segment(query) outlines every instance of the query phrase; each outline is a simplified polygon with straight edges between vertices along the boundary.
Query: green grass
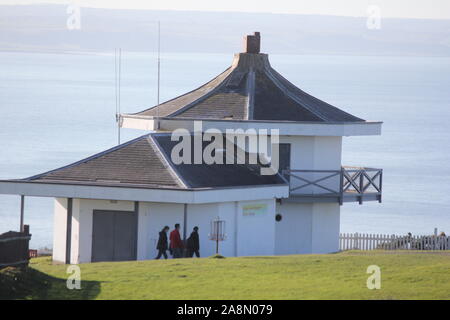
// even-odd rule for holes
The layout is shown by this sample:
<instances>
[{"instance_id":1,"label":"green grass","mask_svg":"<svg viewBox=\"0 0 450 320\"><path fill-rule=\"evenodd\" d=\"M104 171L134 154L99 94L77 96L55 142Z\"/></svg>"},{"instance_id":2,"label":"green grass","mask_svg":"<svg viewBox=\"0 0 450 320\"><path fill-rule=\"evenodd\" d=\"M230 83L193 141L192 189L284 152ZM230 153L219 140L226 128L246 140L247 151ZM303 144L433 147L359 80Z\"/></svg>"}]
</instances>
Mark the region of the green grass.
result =
<instances>
[{"instance_id":1,"label":"green grass","mask_svg":"<svg viewBox=\"0 0 450 320\"><path fill-rule=\"evenodd\" d=\"M418 253L390 253L378 252L363 255L360 251L326 255L301 255L270 257L250 257L215 259L208 258L81 264L82 290L67 290L66 285L66 266L52 264L50 258L39 258L31 260L30 268L23 272L13 269L0 270L0 298L39 299L450 299L450 255ZM370 290L366 288L367 266L376 264L381 268L381 290Z\"/></svg>"}]
</instances>

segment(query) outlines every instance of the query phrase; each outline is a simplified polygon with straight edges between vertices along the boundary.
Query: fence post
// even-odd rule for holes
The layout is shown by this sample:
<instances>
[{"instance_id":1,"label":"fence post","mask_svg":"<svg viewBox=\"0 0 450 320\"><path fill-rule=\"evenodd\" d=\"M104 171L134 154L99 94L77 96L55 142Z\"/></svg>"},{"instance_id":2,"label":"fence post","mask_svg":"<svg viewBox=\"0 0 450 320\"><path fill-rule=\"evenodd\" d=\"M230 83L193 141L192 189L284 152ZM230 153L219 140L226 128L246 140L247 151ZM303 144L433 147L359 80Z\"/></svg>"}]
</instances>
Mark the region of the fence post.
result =
<instances>
[{"instance_id":1,"label":"fence post","mask_svg":"<svg viewBox=\"0 0 450 320\"><path fill-rule=\"evenodd\" d=\"M347 233L346 236L346 249L347 251L350 247L350 233Z\"/></svg>"},{"instance_id":2,"label":"fence post","mask_svg":"<svg viewBox=\"0 0 450 320\"><path fill-rule=\"evenodd\" d=\"M365 235L364 233L360 235L360 250L364 250L365 248Z\"/></svg>"},{"instance_id":3,"label":"fence post","mask_svg":"<svg viewBox=\"0 0 450 320\"><path fill-rule=\"evenodd\" d=\"M355 241L354 246L357 248L355 249L359 249L359 234L357 233L355 233Z\"/></svg>"},{"instance_id":4,"label":"fence post","mask_svg":"<svg viewBox=\"0 0 450 320\"><path fill-rule=\"evenodd\" d=\"M27 264L27 267L30 259L29 254L29 245L30 239L26 239L24 245L24 260L27 260L26 266ZM27 236L31 236L30 233L30 226L28 225L23 225L23 233Z\"/></svg>"},{"instance_id":5,"label":"fence post","mask_svg":"<svg viewBox=\"0 0 450 320\"><path fill-rule=\"evenodd\" d=\"M20 225L19 232L24 232L24 218L25 196L23 195L21 195L20 210Z\"/></svg>"}]
</instances>

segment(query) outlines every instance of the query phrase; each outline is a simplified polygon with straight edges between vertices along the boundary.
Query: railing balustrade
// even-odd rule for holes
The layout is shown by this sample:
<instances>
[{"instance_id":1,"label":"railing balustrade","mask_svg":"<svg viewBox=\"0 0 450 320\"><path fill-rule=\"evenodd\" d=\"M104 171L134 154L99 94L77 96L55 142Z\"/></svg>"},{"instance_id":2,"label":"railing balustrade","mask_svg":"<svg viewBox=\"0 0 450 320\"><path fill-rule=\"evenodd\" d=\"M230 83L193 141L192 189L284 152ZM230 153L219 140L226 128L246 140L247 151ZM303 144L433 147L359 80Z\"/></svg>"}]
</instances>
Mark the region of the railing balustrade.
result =
<instances>
[{"instance_id":1,"label":"railing balustrade","mask_svg":"<svg viewBox=\"0 0 450 320\"><path fill-rule=\"evenodd\" d=\"M382 169L358 167L342 167L341 170L297 170L293 169L283 170L282 173L286 180L290 185L290 195L293 197L306 197L310 196L319 197L337 197L341 205L347 197L354 198L361 204L367 199L366 195L374 196L377 201L381 202L382 188L382 177L383 173Z\"/></svg>"}]
</instances>

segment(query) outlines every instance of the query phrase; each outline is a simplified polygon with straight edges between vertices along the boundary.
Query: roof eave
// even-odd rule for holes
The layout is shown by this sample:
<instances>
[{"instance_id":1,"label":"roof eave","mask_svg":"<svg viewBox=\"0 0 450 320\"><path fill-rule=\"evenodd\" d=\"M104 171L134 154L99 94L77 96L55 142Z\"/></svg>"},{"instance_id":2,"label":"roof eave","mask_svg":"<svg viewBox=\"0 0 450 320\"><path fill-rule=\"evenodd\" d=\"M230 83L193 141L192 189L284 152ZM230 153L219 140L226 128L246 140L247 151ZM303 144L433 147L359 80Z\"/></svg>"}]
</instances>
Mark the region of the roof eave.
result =
<instances>
[{"instance_id":1,"label":"roof eave","mask_svg":"<svg viewBox=\"0 0 450 320\"><path fill-rule=\"evenodd\" d=\"M287 198L289 195L289 186L286 184L262 185L231 187L194 188L186 189L146 187L135 185L101 185L89 184L82 182L61 182L39 181L17 180L0 180L0 194L19 195L41 197L93 199L154 202L187 203L208 203L232 201L241 201L256 200L276 198ZM250 192L253 188L256 192ZM246 193L241 191L245 189Z\"/></svg>"},{"instance_id":2,"label":"roof eave","mask_svg":"<svg viewBox=\"0 0 450 320\"><path fill-rule=\"evenodd\" d=\"M211 128L222 130L229 129L278 129L280 135L296 135L319 136L349 136L380 135L383 121L367 121L338 122L326 121L321 122L313 121L294 121L282 120L284 121L264 120L216 119L200 118L152 117L154 116L140 116L125 114L121 114L122 119L121 123L123 128L127 128L145 130L151 130L172 131L176 129L183 128L193 132L193 123L200 120L204 131Z\"/></svg>"},{"instance_id":3,"label":"roof eave","mask_svg":"<svg viewBox=\"0 0 450 320\"><path fill-rule=\"evenodd\" d=\"M354 121L303 121L281 120L261 120L253 119L249 120L243 119L226 119L204 118L175 117L163 117L147 116L135 114L130 114L124 113L119 115L122 118L133 118L143 120L153 120L188 121L218 121L222 122L224 121L232 123L232 122L245 123L249 122L262 123L286 123L309 124L338 124L342 125L349 124L375 124L373 123L382 124L383 121L372 120Z\"/></svg>"}]
</instances>

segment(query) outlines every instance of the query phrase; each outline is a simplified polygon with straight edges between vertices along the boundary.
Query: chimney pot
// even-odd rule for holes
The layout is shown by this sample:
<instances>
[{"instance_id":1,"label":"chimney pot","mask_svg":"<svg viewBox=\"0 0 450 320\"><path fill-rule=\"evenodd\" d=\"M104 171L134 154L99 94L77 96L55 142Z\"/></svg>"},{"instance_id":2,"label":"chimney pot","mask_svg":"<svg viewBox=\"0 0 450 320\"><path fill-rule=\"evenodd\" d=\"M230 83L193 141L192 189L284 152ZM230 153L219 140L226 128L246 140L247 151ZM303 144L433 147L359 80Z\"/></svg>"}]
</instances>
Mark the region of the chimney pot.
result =
<instances>
[{"instance_id":1,"label":"chimney pot","mask_svg":"<svg viewBox=\"0 0 450 320\"><path fill-rule=\"evenodd\" d=\"M244 36L244 52L247 53L251 53L256 54L260 53L260 41L261 37L260 36L260 32L254 32L254 34L252 35L248 35Z\"/></svg>"}]
</instances>

